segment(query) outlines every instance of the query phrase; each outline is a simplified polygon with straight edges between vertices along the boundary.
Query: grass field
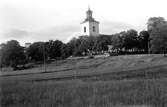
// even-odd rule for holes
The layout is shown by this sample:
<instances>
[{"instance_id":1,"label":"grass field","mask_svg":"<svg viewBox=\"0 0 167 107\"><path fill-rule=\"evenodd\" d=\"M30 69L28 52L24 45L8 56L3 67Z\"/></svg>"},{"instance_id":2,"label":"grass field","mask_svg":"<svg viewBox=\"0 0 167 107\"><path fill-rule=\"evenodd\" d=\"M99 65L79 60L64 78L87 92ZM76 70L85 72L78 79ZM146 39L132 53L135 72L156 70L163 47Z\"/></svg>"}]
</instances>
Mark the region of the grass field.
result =
<instances>
[{"instance_id":1,"label":"grass field","mask_svg":"<svg viewBox=\"0 0 167 107\"><path fill-rule=\"evenodd\" d=\"M21 71L7 72L3 72L0 77L1 83L0 82L1 87L0 94L1 98L0 102L2 107L167 107L167 78L166 80L167 72L167 59L161 55L132 55L130 56L120 56L104 58L90 59L68 60L58 61L47 65L47 73L42 73L41 67L34 68L29 70Z\"/></svg>"}]
</instances>

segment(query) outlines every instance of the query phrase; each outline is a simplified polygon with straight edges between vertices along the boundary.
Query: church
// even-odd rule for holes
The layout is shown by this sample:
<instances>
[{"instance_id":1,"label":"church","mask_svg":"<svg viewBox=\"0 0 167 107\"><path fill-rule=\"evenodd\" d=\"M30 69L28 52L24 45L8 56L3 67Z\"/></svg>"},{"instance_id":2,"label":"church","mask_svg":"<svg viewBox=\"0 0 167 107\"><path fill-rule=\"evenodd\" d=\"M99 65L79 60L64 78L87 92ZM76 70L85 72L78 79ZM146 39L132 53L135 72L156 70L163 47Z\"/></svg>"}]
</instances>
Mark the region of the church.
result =
<instances>
[{"instance_id":1,"label":"church","mask_svg":"<svg viewBox=\"0 0 167 107\"><path fill-rule=\"evenodd\" d=\"M99 34L99 22L94 19L92 15L93 12L91 11L89 7L88 6L88 10L86 12L86 17L84 21L82 22L81 23L81 35L84 36L84 35L91 36L98 36Z\"/></svg>"}]
</instances>

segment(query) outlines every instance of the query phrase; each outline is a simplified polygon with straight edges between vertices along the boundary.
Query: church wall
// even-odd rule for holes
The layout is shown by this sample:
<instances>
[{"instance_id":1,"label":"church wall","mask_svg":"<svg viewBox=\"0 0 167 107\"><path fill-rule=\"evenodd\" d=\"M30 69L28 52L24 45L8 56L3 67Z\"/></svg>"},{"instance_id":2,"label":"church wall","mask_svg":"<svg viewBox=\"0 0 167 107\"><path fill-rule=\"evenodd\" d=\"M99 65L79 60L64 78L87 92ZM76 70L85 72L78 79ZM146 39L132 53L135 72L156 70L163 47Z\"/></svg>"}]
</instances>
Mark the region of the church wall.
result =
<instances>
[{"instance_id":1,"label":"church wall","mask_svg":"<svg viewBox=\"0 0 167 107\"><path fill-rule=\"evenodd\" d=\"M86 23L82 23L81 26L81 35L86 35L91 36L89 35L94 36L100 35L99 34L99 23L95 22L84 22ZM93 25L95 28L95 33L93 30ZM84 32L84 27L86 27L86 32Z\"/></svg>"},{"instance_id":2,"label":"church wall","mask_svg":"<svg viewBox=\"0 0 167 107\"><path fill-rule=\"evenodd\" d=\"M90 32L90 34L88 35L95 36L99 35L99 24L96 22L90 22L89 26ZM93 30L93 25L95 28L95 33Z\"/></svg>"},{"instance_id":3,"label":"church wall","mask_svg":"<svg viewBox=\"0 0 167 107\"><path fill-rule=\"evenodd\" d=\"M81 35L89 35L89 31L90 33L89 29L90 31L89 26L89 22L84 22L86 23L82 23L81 26ZM84 27L86 27L86 32L84 32Z\"/></svg>"}]
</instances>

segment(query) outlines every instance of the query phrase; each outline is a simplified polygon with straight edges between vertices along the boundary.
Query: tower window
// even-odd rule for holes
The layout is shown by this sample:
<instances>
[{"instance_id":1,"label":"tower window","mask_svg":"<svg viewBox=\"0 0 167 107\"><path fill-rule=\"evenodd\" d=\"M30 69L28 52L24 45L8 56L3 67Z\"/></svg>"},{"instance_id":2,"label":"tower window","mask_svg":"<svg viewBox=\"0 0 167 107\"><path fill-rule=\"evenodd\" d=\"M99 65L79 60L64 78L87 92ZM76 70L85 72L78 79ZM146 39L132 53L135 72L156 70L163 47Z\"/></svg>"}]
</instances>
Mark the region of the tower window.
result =
<instances>
[{"instance_id":1,"label":"tower window","mask_svg":"<svg viewBox=\"0 0 167 107\"><path fill-rule=\"evenodd\" d=\"M95 26L93 26L93 32L95 32Z\"/></svg>"},{"instance_id":2,"label":"tower window","mask_svg":"<svg viewBox=\"0 0 167 107\"><path fill-rule=\"evenodd\" d=\"M84 27L84 32L86 32L86 27Z\"/></svg>"}]
</instances>

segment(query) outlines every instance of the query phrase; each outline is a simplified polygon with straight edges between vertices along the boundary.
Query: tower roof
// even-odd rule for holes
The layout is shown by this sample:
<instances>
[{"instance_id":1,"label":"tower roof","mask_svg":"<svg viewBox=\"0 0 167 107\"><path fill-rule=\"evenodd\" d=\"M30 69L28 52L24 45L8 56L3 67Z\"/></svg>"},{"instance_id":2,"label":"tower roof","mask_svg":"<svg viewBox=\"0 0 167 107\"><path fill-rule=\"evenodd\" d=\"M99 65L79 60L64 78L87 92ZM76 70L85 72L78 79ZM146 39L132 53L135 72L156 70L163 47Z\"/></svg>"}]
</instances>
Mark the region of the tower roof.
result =
<instances>
[{"instance_id":1,"label":"tower roof","mask_svg":"<svg viewBox=\"0 0 167 107\"><path fill-rule=\"evenodd\" d=\"M81 24L87 22L87 21L92 22L94 22L99 23L99 22L95 20L92 16L92 12L93 13L89 6L88 5L88 10L86 12L86 17L84 21L82 22L81 23Z\"/></svg>"},{"instance_id":2,"label":"tower roof","mask_svg":"<svg viewBox=\"0 0 167 107\"><path fill-rule=\"evenodd\" d=\"M94 12L91 11L89 6L88 5L88 9L86 13L88 14L92 14Z\"/></svg>"}]
</instances>

